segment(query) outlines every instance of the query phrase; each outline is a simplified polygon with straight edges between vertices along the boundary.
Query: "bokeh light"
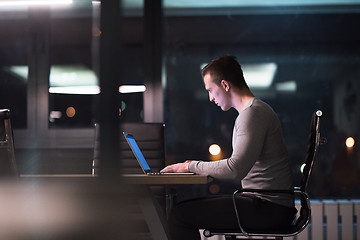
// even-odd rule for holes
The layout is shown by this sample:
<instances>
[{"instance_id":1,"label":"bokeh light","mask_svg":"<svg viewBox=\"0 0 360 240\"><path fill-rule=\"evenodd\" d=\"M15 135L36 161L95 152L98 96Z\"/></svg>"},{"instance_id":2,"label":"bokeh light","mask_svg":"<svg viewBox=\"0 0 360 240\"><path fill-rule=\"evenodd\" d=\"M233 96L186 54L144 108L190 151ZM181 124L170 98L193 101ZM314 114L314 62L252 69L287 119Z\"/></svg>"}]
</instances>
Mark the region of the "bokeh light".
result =
<instances>
[{"instance_id":1,"label":"bokeh light","mask_svg":"<svg viewBox=\"0 0 360 240\"><path fill-rule=\"evenodd\" d=\"M121 105L119 109L119 116L121 116L123 111L126 109L126 103L123 101L121 101Z\"/></svg>"},{"instance_id":2,"label":"bokeh light","mask_svg":"<svg viewBox=\"0 0 360 240\"><path fill-rule=\"evenodd\" d=\"M94 37L100 37L101 33L102 33L100 29L96 27L95 26L92 30L92 33Z\"/></svg>"},{"instance_id":3,"label":"bokeh light","mask_svg":"<svg viewBox=\"0 0 360 240\"><path fill-rule=\"evenodd\" d=\"M70 118L74 117L76 113L75 108L73 107L68 107L66 110L66 115Z\"/></svg>"},{"instance_id":4,"label":"bokeh light","mask_svg":"<svg viewBox=\"0 0 360 240\"><path fill-rule=\"evenodd\" d=\"M345 143L348 148L352 148L354 146L355 142L354 138L350 137L347 138Z\"/></svg>"},{"instance_id":5,"label":"bokeh light","mask_svg":"<svg viewBox=\"0 0 360 240\"><path fill-rule=\"evenodd\" d=\"M304 169L306 165L306 164L305 163L301 165L300 167L300 171L302 174Z\"/></svg>"},{"instance_id":6,"label":"bokeh light","mask_svg":"<svg viewBox=\"0 0 360 240\"><path fill-rule=\"evenodd\" d=\"M218 194L220 191L220 186L217 184L211 184L209 187L209 192L212 194Z\"/></svg>"},{"instance_id":7,"label":"bokeh light","mask_svg":"<svg viewBox=\"0 0 360 240\"><path fill-rule=\"evenodd\" d=\"M209 153L214 156L220 154L221 150L220 146L216 144L212 144L209 148Z\"/></svg>"}]
</instances>

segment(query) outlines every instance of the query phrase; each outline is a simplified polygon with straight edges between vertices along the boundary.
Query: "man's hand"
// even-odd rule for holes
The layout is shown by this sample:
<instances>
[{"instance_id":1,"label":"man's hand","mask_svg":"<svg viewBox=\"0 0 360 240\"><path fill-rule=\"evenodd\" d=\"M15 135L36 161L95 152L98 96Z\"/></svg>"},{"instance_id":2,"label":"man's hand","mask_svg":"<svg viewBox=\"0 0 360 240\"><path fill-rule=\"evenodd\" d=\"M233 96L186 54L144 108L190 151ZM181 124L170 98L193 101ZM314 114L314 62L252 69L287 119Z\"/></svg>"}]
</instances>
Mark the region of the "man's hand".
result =
<instances>
[{"instance_id":1,"label":"man's hand","mask_svg":"<svg viewBox=\"0 0 360 240\"><path fill-rule=\"evenodd\" d=\"M170 165L166 167L160 171L161 173L178 172L178 173L185 172L189 172L188 166L191 161L189 160L186 161L182 163L178 163Z\"/></svg>"}]
</instances>

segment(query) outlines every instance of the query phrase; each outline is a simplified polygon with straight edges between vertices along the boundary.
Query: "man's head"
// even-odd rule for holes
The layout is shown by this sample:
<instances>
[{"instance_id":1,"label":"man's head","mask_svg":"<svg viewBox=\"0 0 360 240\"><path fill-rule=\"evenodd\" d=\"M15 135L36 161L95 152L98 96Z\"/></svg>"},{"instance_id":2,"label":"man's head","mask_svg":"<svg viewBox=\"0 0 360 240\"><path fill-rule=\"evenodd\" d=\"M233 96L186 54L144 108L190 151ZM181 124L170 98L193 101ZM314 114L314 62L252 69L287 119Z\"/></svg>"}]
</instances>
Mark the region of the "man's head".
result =
<instances>
[{"instance_id":1,"label":"man's head","mask_svg":"<svg viewBox=\"0 0 360 240\"><path fill-rule=\"evenodd\" d=\"M201 71L203 79L205 75L210 74L212 79L215 84L219 85L223 79L232 84L231 85L240 89L244 88L248 88L243 75L243 72L240 65L237 61L235 56L224 56L213 59L208 65L206 65Z\"/></svg>"},{"instance_id":2,"label":"man's head","mask_svg":"<svg viewBox=\"0 0 360 240\"><path fill-rule=\"evenodd\" d=\"M231 93L231 88L248 89L248 87L244 79L242 70L240 64L236 60L235 56L224 56L222 57L216 58L201 70L202 75L204 80L205 88L209 94L209 100L219 106L223 111L227 111L232 107L234 107L234 105Z\"/></svg>"}]
</instances>

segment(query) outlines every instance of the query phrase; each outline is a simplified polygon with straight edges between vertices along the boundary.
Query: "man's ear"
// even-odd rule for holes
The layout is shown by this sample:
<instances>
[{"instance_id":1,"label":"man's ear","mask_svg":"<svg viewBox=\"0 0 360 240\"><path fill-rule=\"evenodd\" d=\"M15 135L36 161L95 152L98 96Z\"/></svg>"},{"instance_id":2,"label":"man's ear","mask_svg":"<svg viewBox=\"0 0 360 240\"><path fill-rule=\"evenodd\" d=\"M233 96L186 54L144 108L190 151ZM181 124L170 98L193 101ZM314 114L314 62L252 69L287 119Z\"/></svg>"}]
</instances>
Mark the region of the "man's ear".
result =
<instances>
[{"instance_id":1,"label":"man's ear","mask_svg":"<svg viewBox=\"0 0 360 240\"><path fill-rule=\"evenodd\" d=\"M226 91L228 92L230 89L230 83L229 82L225 80L221 80L221 85L225 90Z\"/></svg>"}]
</instances>

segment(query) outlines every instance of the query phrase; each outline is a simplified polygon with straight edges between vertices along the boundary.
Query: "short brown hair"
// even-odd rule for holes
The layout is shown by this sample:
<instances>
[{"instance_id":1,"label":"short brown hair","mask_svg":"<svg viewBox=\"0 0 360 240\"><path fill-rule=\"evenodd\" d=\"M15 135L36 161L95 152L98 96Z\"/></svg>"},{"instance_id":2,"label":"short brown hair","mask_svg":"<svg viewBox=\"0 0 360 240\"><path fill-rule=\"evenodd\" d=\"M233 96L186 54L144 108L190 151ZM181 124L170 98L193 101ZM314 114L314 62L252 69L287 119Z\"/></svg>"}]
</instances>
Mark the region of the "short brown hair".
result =
<instances>
[{"instance_id":1,"label":"short brown hair","mask_svg":"<svg viewBox=\"0 0 360 240\"><path fill-rule=\"evenodd\" d=\"M214 82L219 85L221 80L225 80L229 82L240 89L245 88L249 88L244 78L242 69L235 56L226 55L224 56L218 57L214 59L201 70L202 77L209 73L212 77Z\"/></svg>"}]
</instances>

